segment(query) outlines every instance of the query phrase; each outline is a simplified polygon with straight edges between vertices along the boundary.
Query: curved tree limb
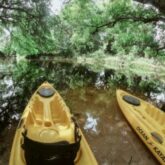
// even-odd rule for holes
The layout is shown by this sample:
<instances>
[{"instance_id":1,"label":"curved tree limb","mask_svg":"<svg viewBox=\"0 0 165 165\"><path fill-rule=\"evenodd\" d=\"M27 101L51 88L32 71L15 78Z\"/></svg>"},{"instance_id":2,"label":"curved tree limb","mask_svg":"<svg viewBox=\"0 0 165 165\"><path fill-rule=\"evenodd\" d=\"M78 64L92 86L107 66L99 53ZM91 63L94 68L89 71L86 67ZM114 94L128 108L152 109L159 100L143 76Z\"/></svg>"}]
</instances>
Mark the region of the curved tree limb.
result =
<instances>
[{"instance_id":1,"label":"curved tree limb","mask_svg":"<svg viewBox=\"0 0 165 165\"><path fill-rule=\"evenodd\" d=\"M118 17L114 20L108 22L98 26L95 26L95 30L91 33L94 34L97 32L98 32L98 30L104 27L111 27L116 26L114 25L122 21L132 21L136 22L151 23L155 23L159 21L165 21L165 17L159 16L159 15L154 17L148 18L141 17L131 16L126 16Z\"/></svg>"}]
</instances>

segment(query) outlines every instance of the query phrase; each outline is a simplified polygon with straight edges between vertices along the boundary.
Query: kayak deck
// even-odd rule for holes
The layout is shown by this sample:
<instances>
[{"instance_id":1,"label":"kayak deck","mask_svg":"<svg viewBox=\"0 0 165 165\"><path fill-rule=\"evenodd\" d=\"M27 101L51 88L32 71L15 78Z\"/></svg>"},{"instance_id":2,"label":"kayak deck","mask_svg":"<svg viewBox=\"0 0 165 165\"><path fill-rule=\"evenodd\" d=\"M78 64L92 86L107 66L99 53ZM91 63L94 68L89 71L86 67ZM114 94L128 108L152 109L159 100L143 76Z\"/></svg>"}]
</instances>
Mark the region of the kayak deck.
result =
<instances>
[{"instance_id":1,"label":"kayak deck","mask_svg":"<svg viewBox=\"0 0 165 165\"><path fill-rule=\"evenodd\" d=\"M43 83L37 90L33 95L30 100L23 113L18 126L13 143L10 159L9 165L25 165L27 160L25 159L26 155L26 152L24 145L28 150L29 146L24 144L32 143L31 148L33 148L35 144L38 146L41 144L42 152L44 152L43 148L47 145L47 146L52 148L52 144L57 146L59 142L64 143L71 146L70 148L78 145L79 141L79 136L81 136L80 146L73 164L77 165L81 165L86 164L97 165L97 162L87 142L80 129L76 125L73 119L69 109L66 105L62 98L54 88L48 83Z\"/></svg>"},{"instance_id":2,"label":"kayak deck","mask_svg":"<svg viewBox=\"0 0 165 165\"><path fill-rule=\"evenodd\" d=\"M53 142L66 139L71 142L74 142L74 134L72 133L74 130L74 124L71 120L71 116L70 116L68 107L66 107L63 101L57 93L51 98L43 98L38 95L34 96L28 108L30 109L27 117L23 115L23 118L27 118L26 119L25 127L27 124L28 126L29 137L31 137L31 139L37 139L38 141L45 142Z\"/></svg>"},{"instance_id":3,"label":"kayak deck","mask_svg":"<svg viewBox=\"0 0 165 165\"><path fill-rule=\"evenodd\" d=\"M139 98L136 97L126 92L121 90L117 90L117 99L120 107L123 113L132 127L142 140L145 144L150 150L160 163L164 165L165 163L165 113L159 109L148 103ZM127 100L123 97L127 96L130 97L130 100ZM138 105L133 104L137 101L141 103Z\"/></svg>"}]
</instances>

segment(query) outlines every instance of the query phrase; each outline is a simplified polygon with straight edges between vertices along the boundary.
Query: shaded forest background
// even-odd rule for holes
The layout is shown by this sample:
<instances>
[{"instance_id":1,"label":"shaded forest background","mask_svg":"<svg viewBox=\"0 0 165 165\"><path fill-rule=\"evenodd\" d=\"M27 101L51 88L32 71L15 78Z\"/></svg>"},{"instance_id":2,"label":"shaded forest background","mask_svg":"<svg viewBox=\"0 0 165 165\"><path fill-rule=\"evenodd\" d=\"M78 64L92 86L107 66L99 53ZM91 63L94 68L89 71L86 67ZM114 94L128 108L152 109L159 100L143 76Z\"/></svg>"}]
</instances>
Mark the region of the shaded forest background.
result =
<instances>
[{"instance_id":1,"label":"shaded forest background","mask_svg":"<svg viewBox=\"0 0 165 165\"><path fill-rule=\"evenodd\" d=\"M0 5L0 36L1 44L0 46L1 56L22 55L30 56L59 55L64 57L79 56L85 55L86 56L103 56L130 55L144 57L165 57L165 0L138 0L134 1L130 0L104 0L100 1L86 0L69 0L63 1L62 9L57 14L50 11L52 1L48 0L1 0Z\"/></svg>"}]
</instances>

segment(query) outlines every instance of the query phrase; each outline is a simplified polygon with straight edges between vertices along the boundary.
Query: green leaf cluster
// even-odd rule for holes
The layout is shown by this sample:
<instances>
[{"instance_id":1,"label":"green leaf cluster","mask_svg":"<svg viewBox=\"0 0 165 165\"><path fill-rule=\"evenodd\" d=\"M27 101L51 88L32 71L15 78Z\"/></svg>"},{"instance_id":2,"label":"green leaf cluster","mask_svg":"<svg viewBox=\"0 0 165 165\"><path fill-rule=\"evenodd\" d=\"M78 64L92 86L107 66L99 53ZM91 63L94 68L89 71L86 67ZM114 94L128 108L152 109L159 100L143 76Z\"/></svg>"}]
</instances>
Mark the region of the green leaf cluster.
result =
<instances>
[{"instance_id":1,"label":"green leaf cluster","mask_svg":"<svg viewBox=\"0 0 165 165\"><path fill-rule=\"evenodd\" d=\"M165 52L163 48L161 48L160 42L165 44L165 41L157 41L155 38L157 24L164 16L157 12L153 7L147 8L143 5L135 3L131 0L107 0L103 1L83 0L71 0L67 3L63 5L61 12L57 15L52 15L49 11L49 2L45 0L38 0L32 2L30 7L31 15L26 12L20 12L19 23L10 25L9 28L11 31L11 39L2 51L3 51L7 54L11 54L14 52L20 55L33 55L38 54L53 53L65 56L71 56L92 55L99 50L103 51L103 55L130 55L148 57L161 57L165 56ZM24 6L26 10L24 11L29 11L27 6ZM163 29L164 26L158 27Z\"/></svg>"}]
</instances>

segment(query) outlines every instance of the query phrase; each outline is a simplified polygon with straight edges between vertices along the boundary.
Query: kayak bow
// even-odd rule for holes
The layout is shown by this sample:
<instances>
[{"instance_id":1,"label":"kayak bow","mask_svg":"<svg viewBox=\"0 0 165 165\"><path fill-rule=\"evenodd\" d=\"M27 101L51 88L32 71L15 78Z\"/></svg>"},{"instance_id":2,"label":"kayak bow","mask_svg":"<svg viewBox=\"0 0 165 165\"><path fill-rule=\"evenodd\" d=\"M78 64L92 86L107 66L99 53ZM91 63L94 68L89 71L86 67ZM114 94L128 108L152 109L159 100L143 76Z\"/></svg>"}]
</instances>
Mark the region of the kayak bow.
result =
<instances>
[{"instance_id":1,"label":"kayak bow","mask_svg":"<svg viewBox=\"0 0 165 165\"><path fill-rule=\"evenodd\" d=\"M30 100L23 113L17 128L14 139L11 152L10 157L9 165L55 165L53 164L62 165L97 165L97 162L86 140L71 114L69 109L66 105L62 98L56 90L48 83L46 82L41 85L33 95Z\"/></svg>"}]
</instances>

